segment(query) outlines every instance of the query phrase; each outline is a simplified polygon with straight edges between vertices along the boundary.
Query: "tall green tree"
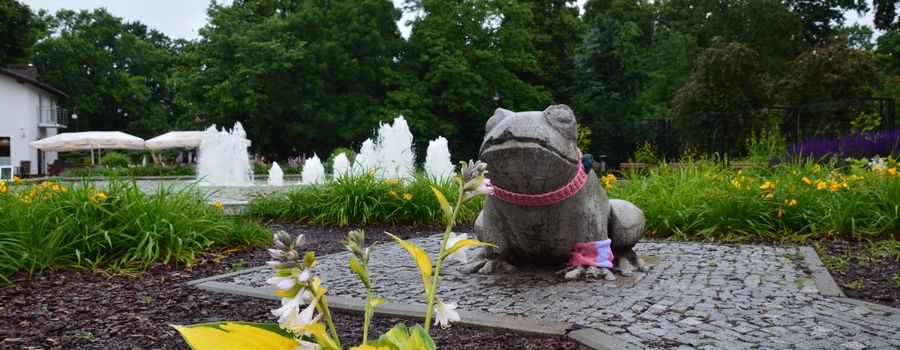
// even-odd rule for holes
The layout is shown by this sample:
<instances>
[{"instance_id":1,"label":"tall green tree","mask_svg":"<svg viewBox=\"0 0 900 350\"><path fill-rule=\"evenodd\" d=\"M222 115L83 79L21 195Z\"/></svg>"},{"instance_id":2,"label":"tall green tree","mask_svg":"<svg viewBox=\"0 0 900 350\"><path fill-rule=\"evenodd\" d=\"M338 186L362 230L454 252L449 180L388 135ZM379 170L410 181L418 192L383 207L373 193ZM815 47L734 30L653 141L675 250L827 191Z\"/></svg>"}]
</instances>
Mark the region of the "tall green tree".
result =
<instances>
[{"instance_id":1,"label":"tall green tree","mask_svg":"<svg viewBox=\"0 0 900 350\"><path fill-rule=\"evenodd\" d=\"M121 19L112 15L103 8L91 11L80 11L62 10L48 20L53 35L45 38L35 45L34 58L41 80L69 94L71 98L69 104L70 110L77 109L80 127L85 130L121 130L147 138L168 129L169 118L167 80L170 60L169 39L159 32L150 29L138 22L123 23Z\"/></svg>"},{"instance_id":2,"label":"tall green tree","mask_svg":"<svg viewBox=\"0 0 900 350\"><path fill-rule=\"evenodd\" d=\"M14 63L26 63L32 56L32 47L39 37L42 36L46 28L46 23L27 6L16 0L0 0L0 39L0 67Z\"/></svg>"},{"instance_id":3,"label":"tall green tree","mask_svg":"<svg viewBox=\"0 0 900 350\"><path fill-rule=\"evenodd\" d=\"M865 0L786 0L787 5L791 10L799 15L803 24L804 30L803 37L809 46L820 44L830 41L839 25L843 23L845 12L850 11L864 12L869 9Z\"/></svg>"},{"instance_id":4,"label":"tall green tree","mask_svg":"<svg viewBox=\"0 0 900 350\"><path fill-rule=\"evenodd\" d=\"M383 114L382 103L387 92L385 77L392 71L402 43L395 21L401 16L389 0L293 1L247 1L224 5L212 4L209 10L210 23L201 30L202 39L196 44L186 46L175 73L177 106L184 111L182 124L230 124L241 120L259 152L282 158L302 153L327 153L333 149L367 137Z\"/></svg>"},{"instance_id":5,"label":"tall green tree","mask_svg":"<svg viewBox=\"0 0 900 350\"><path fill-rule=\"evenodd\" d=\"M591 123L628 120L639 112L634 100L647 81L645 65L653 37L653 13L650 4L646 1L608 0L594 0L586 2L584 18L587 33L574 57L575 67L579 73L576 82L576 111L582 123Z\"/></svg>"},{"instance_id":6,"label":"tall green tree","mask_svg":"<svg viewBox=\"0 0 900 350\"><path fill-rule=\"evenodd\" d=\"M522 0L521 2L531 8L532 25L527 29L533 33L531 42L537 62L538 70L536 77L523 76L524 79L533 84L542 86L553 94L554 103L572 104L572 95L575 91L574 84L575 68L571 58L580 43L583 31L583 26L579 16L579 10L573 0Z\"/></svg>"},{"instance_id":7,"label":"tall green tree","mask_svg":"<svg viewBox=\"0 0 900 350\"><path fill-rule=\"evenodd\" d=\"M739 150L751 130L762 125L760 121L761 109L768 105L765 82L758 53L743 44L737 43L730 43L724 46L708 48L699 56L690 80L676 92L672 107L677 131L684 142L703 151Z\"/></svg>"},{"instance_id":8,"label":"tall green tree","mask_svg":"<svg viewBox=\"0 0 900 350\"><path fill-rule=\"evenodd\" d=\"M466 0L450 2L441 0L410 1L410 6L424 15L413 21L411 34L402 57L400 70L391 78L395 88L388 95L392 109L407 116L411 126L421 142L441 134L451 141L451 152L461 158L474 157L480 144L485 122L497 106L513 110L542 110L552 103L552 94L543 87L529 82L526 78L538 76L540 72L533 44L533 16L526 4L511 0L488 1L484 0Z\"/></svg>"},{"instance_id":9,"label":"tall green tree","mask_svg":"<svg viewBox=\"0 0 900 350\"><path fill-rule=\"evenodd\" d=\"M776 92L781 104L796 107L798 114L794 116L799 123L800 137L832 135L848 130L850 126L850 121L857 117L859 99L871 96L873 90L879 85L875 57L869 52L851 48L845 41L837 40L825 45L819 45L803 53L791 62L787 73L778 83Z\"/></svg>"}]
</instances>

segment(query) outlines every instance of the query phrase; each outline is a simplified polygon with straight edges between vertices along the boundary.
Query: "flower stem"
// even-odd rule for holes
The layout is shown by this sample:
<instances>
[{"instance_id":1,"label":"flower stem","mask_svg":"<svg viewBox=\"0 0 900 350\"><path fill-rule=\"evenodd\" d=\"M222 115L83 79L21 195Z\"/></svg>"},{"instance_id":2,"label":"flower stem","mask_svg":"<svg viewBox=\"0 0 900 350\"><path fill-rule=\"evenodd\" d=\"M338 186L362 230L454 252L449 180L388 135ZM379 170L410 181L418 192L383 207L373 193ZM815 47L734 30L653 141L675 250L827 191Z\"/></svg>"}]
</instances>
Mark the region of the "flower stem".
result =
<instances>
[{"instance_id":1,"label":"flower stem","mask_svg":"<svg viewBox=\"0 0 900 350\"><path fill-rule=\"evenodd\" d=\"M321 295L317 303L316 308L323 316L325 320L332 337L340 349L342 348L339 337L333 322L327 302L325 295ZM308 282L308 288L312 293L314 298L318 296L317 291L313 289L312 282Z\"/></svg>"},{"instance_id":2,"label":"flower stem","mask_svg":"<svg viewBox=\"0 0 900 350\"><path fill-rule=\"evenodd\" d=\"M433 307L436 295L441 267L444 259L444 254L447 248L446 245L449 238L449 235L453 227L462 202L463 195L462 190L462 184L459 188L456 205L452 209L451 216L448 220L445 231L443 235L437 262L430 287L426 286L427 303L425 323L424 326L426 333L430 334L431 319L433 312Z\"/></svg>"},{"instance_id":3,"label":"flower stem","mask_svg":"<svg viewBox=\"0 0 900 350\"><path fill-rule=\"evenodd\" d=\"M370 287L367 287L366 290L365 307L364 318L363 333L363 337L362 344L366 344L368 339L368 332L371 318L374 312L374 308L371 305L372 292Z\"/></svg>"}]
</instances>

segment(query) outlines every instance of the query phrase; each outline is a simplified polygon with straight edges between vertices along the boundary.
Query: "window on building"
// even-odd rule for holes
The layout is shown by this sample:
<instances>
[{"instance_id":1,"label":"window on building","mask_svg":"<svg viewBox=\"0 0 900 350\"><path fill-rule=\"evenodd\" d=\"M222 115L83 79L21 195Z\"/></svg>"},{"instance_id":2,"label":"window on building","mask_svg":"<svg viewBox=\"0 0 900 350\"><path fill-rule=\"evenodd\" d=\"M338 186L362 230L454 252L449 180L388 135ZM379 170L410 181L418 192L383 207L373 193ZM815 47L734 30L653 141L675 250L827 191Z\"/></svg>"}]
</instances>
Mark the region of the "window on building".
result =
<instances>
[{"instance_id":1,"label":"window on building","mask_svg":"<svg viewBox=\"0 0 900 350\"><path fill-rule=\"evenodd\" d=\"M11 137L0 137L0 179L9 179L12 177L11 146Z\"/></svg>"}]
</instances>

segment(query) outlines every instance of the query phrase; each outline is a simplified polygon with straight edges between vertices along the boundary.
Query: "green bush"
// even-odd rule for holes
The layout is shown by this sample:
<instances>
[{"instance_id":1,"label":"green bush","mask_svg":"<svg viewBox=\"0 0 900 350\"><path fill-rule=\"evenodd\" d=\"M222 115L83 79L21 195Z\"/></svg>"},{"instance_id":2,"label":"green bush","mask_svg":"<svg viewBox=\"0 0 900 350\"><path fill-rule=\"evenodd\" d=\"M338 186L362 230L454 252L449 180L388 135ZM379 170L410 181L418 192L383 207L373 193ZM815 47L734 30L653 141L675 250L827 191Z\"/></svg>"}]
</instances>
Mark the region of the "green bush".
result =
<instances>
[{"instance_id":1,"label":"green bush","mask_svg":"<svg viewBox=\"0 0 900 350\"><path fill-rule=\"evenodd\" d=\"M269 167L267 164L254 162L253 164L252 162L252 168L253 174L258 175L267 175L268 173Z\"/></svg>"},{"instance_id":2,"label":"green bush","mask_svg":"<svg viewBox=\"0 0 900 350\"><path fill-rule=\"evenodd\" d=\"M262 198L252 202L250 208L251 215L262 217L279 217L319 224L344 226L351 224L391 224L430 225L443 223L442 212L430 186L435 186L445 193L449 202L455 202L457 194L452 182L434 183L422 175L415 176L413 180L406 183L397 179L379 180L368 174L357 176L345 176L321 185L306 186L285 195ZM459 222L473 222L483 206L483 198L467 203L458 216Z\"/></svg>"},{"instance_id":3,"label":"green bush","mask_svg":"<svg viewBox=\"0 0 900 350\"><path fill-rule=\"evenodd\" d=\"M106 152L102 157L100 163L105 166L111 168L127 168L131 163L131 159L126 155L120 153L114 152Z\"/></svg>"},{"instance_id":4,"label":"green bush","mask_svg":"<svg viewBox=\"0 0 900 350\"><path fill-rule=\"evenodd\" d=\"M627 185L614 187L610 191L610 197L628 200L642 209L646 215L648 232L655 235L672 236L677 239L730 241L737 242L752 240L802 241L812 238L840 235L860 239L894 239L900 229L900 178L897 174L897 163L889 158L887 167L880 171L868 171L859 166L837 169L831 164L821 165L811 162L782 164L774 168L761 168L736 171L705 163L701 167L672 169L665 167L652 170L645 176L632 177Z\"/></svg>"},{"instance_id":5,"label":"green bush","mask_svg":"<svg viewBox=\"0 0 900 350\"><path fill-rule=\"evenodd\" d=\"M207 203L205 199L190 188L176 190L161 186L152 194L144 194L134 182L113 181L105 188L95 188L89 182L70 186L48 182L41 184L0 187L0 265L0 281L8 281L12 274L23 272L29 274L46 268L75 266L86 267L144 268L154 262L168 263L173 262L192 263L197 252L217 246L261 246L269 242L269 233L259 225L224 216L221 209Z\"/></svg>"},{"instance_id":6,"label":"green bush","mask_svg":"<svg viewBox=\"0 0 900 350\"><path fill-rule=\"evenodd\" d=\"M63 172L62 176L67 177L125 177L148 176L196 176L196 168L193 166L178 166L172 167L156 165L141 166L126 168L87 167L69 169Z\"/></svg>"}]
</instances>

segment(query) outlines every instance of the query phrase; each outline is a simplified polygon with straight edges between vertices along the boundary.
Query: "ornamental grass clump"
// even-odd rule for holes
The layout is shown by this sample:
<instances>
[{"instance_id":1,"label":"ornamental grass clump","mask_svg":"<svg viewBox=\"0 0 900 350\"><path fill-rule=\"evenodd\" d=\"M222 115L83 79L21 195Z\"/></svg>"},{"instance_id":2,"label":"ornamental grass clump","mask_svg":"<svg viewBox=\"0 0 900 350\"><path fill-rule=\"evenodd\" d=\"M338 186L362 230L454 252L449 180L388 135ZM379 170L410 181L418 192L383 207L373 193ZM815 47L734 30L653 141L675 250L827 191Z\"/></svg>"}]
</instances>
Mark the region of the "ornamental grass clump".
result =
<instances>
[{"instance_id":1,"label":"ornamental grass clump","mask_svg":"<svg viewBox=\"0 0 900 350\"><path fill-rule=\"evenodd\" d=\"M273 236L275 247L268 251L275 260L268 263L275 275L267 281L281 298L281 306L271 312L279 319L277 324L254 323L225 321L185 326L173 325L194 350L262 348L276 350L318 349L335 350L343 349L338 332L333 323L327 300L327 289L314 271L317 264L314 252L301 252L305 240L303 235L293 238L282 230ZM426 309L424 325L408 327L400 323L374 341L369 339L369 327L376 307L386 301L372 295L369 261L375 247L365 245L364 231L351 231L343 243L350 253L349 267L359 278L365 291L363 326L363 336L359 345L350 349L389 350L434 350L436 346L430 335L431 321L444 328L461 319L453 302L445 302L438 295L441 268L447 259L466 261L466 249L473 246L489 246L489 244L453 233L452 229L465 204L493 191L489 180L484 177L486 165L480 162L463 162L460 175L455 178L455 199L452 205L442 191L433 185L429 189L436 200L446 228L442 236L438 255L432 258L421 247L387 233L411 255L422 279Z\"/></svg>"},{"instance_id":2,"label":"ornamental grass clump","mask_svg":"<svg viewBox=\"0 0 900 350\"><path fill-rule=\"evenodd\" d=\"M450 193L449 200L456 200L454 183L448 180L442 181L431 179L422 173L416 174L410 182L397 179L379 179L371 172L359 174L350 174L334 179L323 184L305 186L290 192L286 195L261 198L253 201L250 207L250 214L259 217L276 217L302 221L314 224L345 226L351 224L387 224L430 225L443 223L443 216L438 203L432 192L431 187L436 187L444 193ZM480 199L469 201L459 209L457 222L472 222L480 211L484 202Z\"/></svg>"},{"instance_id":3,"label":"ornamental grass clump","mask_svg":"<svg viewBox=\"0 0 900 350\"><path fill-rule=\"evenodd\" d=\"M155 262L174 262L191 263L198 252L214 246L251 246L263 244L268 239L265 230L257 224L226 218L223 213L189 188L177 190L161 186L152 194L144 194L134 182L111 181L105 188L95 187L89 183L67 184L56 182L14 185L7 183L0 185L0 259L0 280L7 282L13 274L23 272L29 275L44 268L63 267L108 267L129 269L144 268Z\"/></svg>"},{"instance_id":4,"label":"ornamental grass clump","mask_svg":"<svg viewBox=\"0 0 900 350\"><path fill-rule=\"evenodd\" d=\"M857 239L895 239L900 229L900 179L897 175L897 162L890 157L879 163L866 160L852 161L843 168L836 163L794 162L780 164L773 168L761 168L736 171L708 164L693 168L652 170L647 176L633 177L627 186L618 186L610 188L610 196L630 201L642 209L646 215L648 233L688 240L709 240L739 242L759 239L777 241L802 241L813 238L839 236Z\"/></svg>"}]
</instances>

